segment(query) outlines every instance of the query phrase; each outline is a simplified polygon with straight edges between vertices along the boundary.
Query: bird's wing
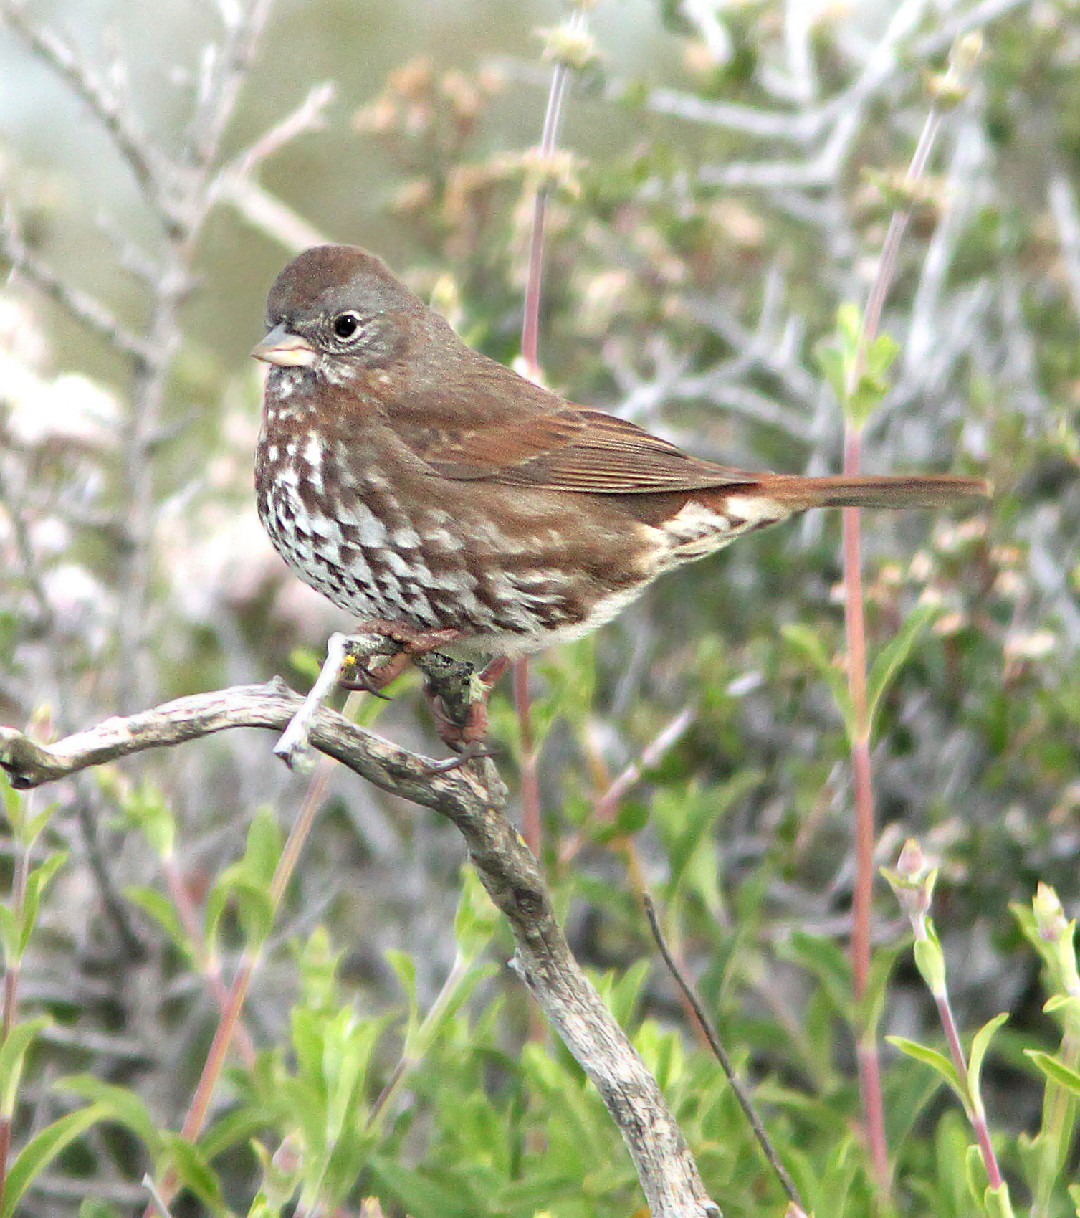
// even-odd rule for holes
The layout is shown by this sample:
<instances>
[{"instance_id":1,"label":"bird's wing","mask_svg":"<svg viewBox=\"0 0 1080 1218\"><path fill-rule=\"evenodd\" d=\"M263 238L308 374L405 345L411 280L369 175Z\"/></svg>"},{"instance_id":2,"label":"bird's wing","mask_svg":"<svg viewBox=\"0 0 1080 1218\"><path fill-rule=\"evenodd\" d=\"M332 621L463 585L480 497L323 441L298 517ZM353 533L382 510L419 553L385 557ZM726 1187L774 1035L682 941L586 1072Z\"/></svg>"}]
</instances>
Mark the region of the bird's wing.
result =
<instances>
[{"instance_id":1,"label":"bird's wing","mask_svg":"<svg viewBox=\"0 0 1080 1218\"><path fill-rule=\"evenodd\" d=\"M699 459L627 421L598 410L563 404L551 411L525 411L523 417L489 420L481 427L441 427L397 424L394 429L415 455L442 477L599 494L618 494L681 491L754 482L755 476Z\"/></svg>"}]
</instances>

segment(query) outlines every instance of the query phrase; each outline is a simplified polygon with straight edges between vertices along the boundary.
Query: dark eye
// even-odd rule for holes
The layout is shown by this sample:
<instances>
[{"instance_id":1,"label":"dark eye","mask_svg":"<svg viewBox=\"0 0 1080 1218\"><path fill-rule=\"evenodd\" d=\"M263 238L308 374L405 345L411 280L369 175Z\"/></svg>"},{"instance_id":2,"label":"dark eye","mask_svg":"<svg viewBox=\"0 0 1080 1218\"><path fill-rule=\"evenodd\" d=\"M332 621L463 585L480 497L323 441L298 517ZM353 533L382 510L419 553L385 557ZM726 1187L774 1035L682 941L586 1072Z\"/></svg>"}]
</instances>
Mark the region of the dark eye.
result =
<instances>
[{"instance_id":1,"label":"dark eye","mask_svg":"<svg viewBox=\"0 0 1080 1218\"><path fill-rule=\"evenodd\" d=\"M354 337L361 324L358 316L350 311L339 315L333 319L332 326L334 333L339 339L346 340Z\"/></svg>"}]
</instances>

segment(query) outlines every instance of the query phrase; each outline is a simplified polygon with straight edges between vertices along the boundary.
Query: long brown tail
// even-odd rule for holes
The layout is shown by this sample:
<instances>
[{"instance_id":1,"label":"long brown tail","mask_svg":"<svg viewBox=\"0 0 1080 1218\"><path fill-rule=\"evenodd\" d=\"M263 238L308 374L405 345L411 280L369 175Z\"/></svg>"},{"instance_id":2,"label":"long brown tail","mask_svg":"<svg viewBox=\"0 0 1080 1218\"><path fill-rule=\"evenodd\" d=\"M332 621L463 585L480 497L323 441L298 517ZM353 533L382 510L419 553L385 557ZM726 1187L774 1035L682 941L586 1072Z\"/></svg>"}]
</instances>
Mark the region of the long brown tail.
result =
<instances>
[{"instance_id":1,"label":"long brown tail","mask_svg":"<svg viewBox=\"0 0 1080 1218\"><path fill-rule=\"evenodd\" d=\"M986 499L992 492L991 484L984 480L950 475L826 477L776 476L762 480L762 492L795 511L818 507L846 507L898 509L907 508L934 508L965 500Z\"/></svg>"}]
</instances>

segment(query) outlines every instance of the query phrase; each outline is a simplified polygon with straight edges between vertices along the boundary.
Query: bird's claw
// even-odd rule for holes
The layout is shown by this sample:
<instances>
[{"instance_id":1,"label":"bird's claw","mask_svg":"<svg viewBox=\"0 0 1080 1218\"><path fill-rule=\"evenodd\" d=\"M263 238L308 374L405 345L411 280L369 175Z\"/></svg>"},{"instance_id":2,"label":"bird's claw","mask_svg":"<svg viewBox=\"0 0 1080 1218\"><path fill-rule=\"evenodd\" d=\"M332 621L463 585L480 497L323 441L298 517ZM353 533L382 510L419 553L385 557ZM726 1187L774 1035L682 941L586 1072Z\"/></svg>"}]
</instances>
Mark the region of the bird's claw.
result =
<instances>
[{"instance_id":1,"label":"bird's claw","mask_svg":"<svg viewBox=\"0 0 1080 1218\"><path fill-rule=\"evenodd\" d=\"M461 768L472 761L493 758L497 752L481 741L475 741L464 745L456 755L442 760L429 763L425 768L429 774L446 774Z\"/></svg>"},{"instance_id":2,"label":"bird's claw","mask_svg":"<svg viewBox=\"0 0 1080 1218\"><path fill-rule=\"evenodd\" d=\"M341 687L350 690L363 692L385 701L392 701L391 697L381 691L386 679L381 679L378 670L373 670L362 664L355 656L347 655L337 682Z\"/></svg>"}]
</instances>

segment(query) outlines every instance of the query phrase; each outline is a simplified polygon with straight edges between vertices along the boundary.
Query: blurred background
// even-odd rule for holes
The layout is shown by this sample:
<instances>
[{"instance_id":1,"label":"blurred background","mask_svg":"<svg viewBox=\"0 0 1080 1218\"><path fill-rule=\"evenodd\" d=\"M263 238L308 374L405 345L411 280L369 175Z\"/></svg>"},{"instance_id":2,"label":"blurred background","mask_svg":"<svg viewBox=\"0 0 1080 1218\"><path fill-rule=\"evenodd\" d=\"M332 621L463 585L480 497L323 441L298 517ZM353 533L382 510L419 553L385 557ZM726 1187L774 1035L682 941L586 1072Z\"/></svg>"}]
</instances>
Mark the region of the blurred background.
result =
<instances>
[{"instance_id":1,"label":"blurred background","mask_svg":"<svg viewBox=\"0 0 1080 1218\"><path fill-rule=\"evenodd\" d=\"M886 0L845 5L771 1L603 0L593 8L554 163L536 161L562 4L479 1L204 3L0 3L0 190L4 207L0 307L0 721L61 733L177 695L280 675L304 689L340 616L286 572L256 521L250 487L262 375L250 359L271 280L300 247L327 238L379 252L475 346L508 363L519 355L527 244L537 183L551 188L540 351L546 381L571 399L612 409L702 454L747 467L823 474L841 469L843 417L817 360L843 302L864 302L892 206L951 48L965 33L982 35L968 89L947 109L883 322L901 346L890 388L865 434L864 469L968 472L995 481L994 502L977 512L865 516L865 563L871 647L876 655L919 605L936 611L884 698L873 746L882 865L914 834L941 868L936 909L958 1012L971 1030L1002 1009L1014 1015L988 1080L988 1104L1011 1140L1038 1119L1042 1094L1011 1035L1054 1043L1038 963L1009 908L1049 882L1072 914L1080 897L1080 624L1076 538L1080 529L1080 22L1070 0ZM651 951L637 901L645 881L670 904L672 933L755 1077L773 1085L793 1145L809 1138L797 1114L812 1095L845 1122L852 1102L850 1012L834 1003L851 901L851 782L842 720L824 672L844 654L838 518L817 514L671 576L600 636L537 660L531 673L547 866L582 961L622 976ZM215 1005L175 942L124 891L164 883L144 836L149 806L172 826L180 879L198 910L262 806L287 827L307 786L271 762L266 734L230 733L55 787L52 845L73 855L53 887L21 988L26 1009L62 1010L69 1044L52 1043L19 1112L25 1129L57 1110L48 1071L94 1070L149 1094L156 1117L178 1126ZM260 1045L282 1038L303 977L290 946L325 924L342 960L342 997L368 1017L399 1010L401 989L386 952L411 955L421 1010L442 991L455 957L462 857L451 830L418 810L338 776L252 989L251 1023ZM453 1053L500 1054L495 1082L476 1067L498 1112L523 1044L537 1035L513 978L479 976ZM434 1048L396 1105L381 1153L452 1175L451 1119L431 1096L446 1061ZM136 1152L101 1143L36 1193L34 1214L58 1213L105 1182L130 1210L140 1171ZM934 1039L933 1007L900 953L881 1031ZM390 706L362 712L395 740L430 752L435 733L409 680ZM637 1007L688 1047L693 1039L661 978L640 974ZM505 776L516 783L520 729L504 690L492 711ZM902 942L906 925L882 884L874 933L884 955ZM414 1194L371 1171L363 1179L390 1213L425 1213ZM939 1110L892 1062L909 1132ZM615 809L602 800L613 779L653 747L653 765ZM635 1193L627 1175L587 1213L626 1213ZM237 1211L257 1169L240 1155L228 1179ZM915 1138L897 1168L899 1192L930 1151ZM492 923L487 960L506 960L510 939ZM949 1214L939 1177L920 1191ZM752 1212L751 1184L725 1210ZM228 937L218 945L228 967L241 948ZM554 1189L551 1213L579 1212ZM526 1117L505 1132L529 1144Z\"/></svg>"}]
</instances>

